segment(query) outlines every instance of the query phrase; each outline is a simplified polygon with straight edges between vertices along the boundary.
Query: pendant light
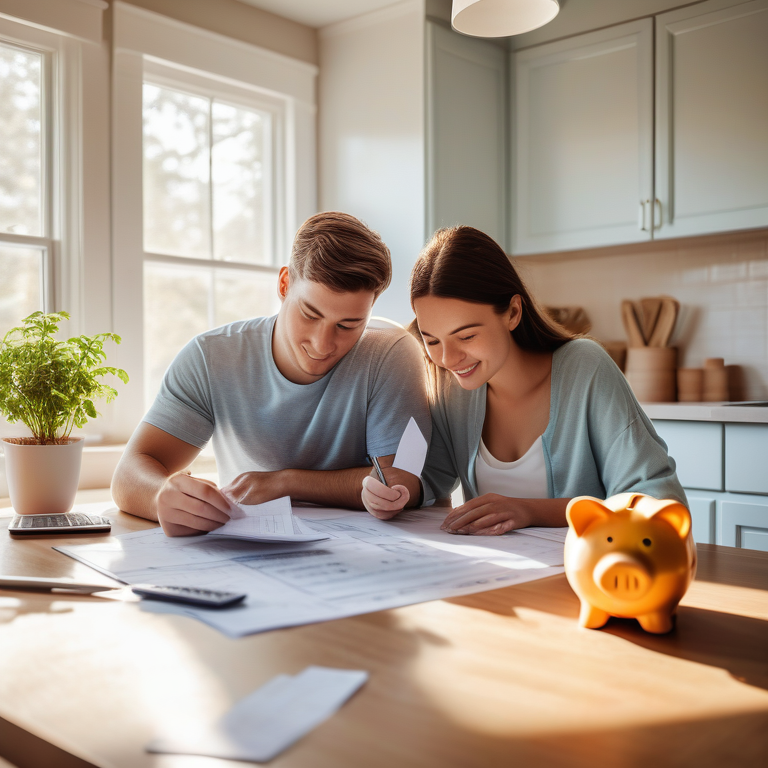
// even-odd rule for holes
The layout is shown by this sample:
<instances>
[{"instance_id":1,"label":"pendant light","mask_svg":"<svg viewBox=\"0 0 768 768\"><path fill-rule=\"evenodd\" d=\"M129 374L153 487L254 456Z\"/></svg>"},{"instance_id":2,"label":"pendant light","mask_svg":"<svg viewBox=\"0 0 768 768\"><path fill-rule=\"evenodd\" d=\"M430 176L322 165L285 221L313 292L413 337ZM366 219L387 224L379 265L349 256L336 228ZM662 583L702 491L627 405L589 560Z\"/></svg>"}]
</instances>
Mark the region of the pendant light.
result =
<instances>
[{"instance_id":1,"label":"pendant light","mask_svg":"<svg viewBox=\"0 0 768 768\"><path fill-rule=\"evenodd\" d=\"M481 37L503 37L525 33L544 25L553 19L559 12L559 0L453 0L451 24L455 30L466 35Z\"/></svg>"}]
</instances>

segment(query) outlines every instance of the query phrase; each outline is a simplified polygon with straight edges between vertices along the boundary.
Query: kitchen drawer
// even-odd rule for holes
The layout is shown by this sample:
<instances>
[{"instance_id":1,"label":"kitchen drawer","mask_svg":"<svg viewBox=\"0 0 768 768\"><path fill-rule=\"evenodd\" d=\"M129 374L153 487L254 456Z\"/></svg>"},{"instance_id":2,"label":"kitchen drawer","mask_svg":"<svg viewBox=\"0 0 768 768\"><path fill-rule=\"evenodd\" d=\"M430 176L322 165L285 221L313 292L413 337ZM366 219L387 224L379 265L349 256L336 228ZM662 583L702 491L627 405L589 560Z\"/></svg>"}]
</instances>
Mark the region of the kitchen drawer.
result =
<instances>
[{"instance_id":1,"label":"kitchen drawer","mask_svg":"<svg viewBox=\"0 0 768 768\"><path fill-rule=\"evenodd\" d=\"M723 500L720 506L718 543L727 546L768 551L768 503L748 503L728 501Z\"/></svg>"},{"instance_id":2,"label":"kitchen drawer","mask_svg":"<svg viewBox=\"0 0 768 768\"><path fill-rule=\"evenodd\" d=\"M768 424L725 424L725 489L734 492L768 494Z\"/></svg>"},{"instance_id":3,"label":"kitchen drawer","mask_svg":"<svg viewBox=\"0 0 768 768\"><path fill-rule=\"evenodd\" d=\"M668 420L654 420L653 424L657 432L667 445L669 453L676 462L678 478L684 487L689 488L720 491L724 489L723 476L723 424L712 422L678 421Z\"/></svg>"}]
</instances>

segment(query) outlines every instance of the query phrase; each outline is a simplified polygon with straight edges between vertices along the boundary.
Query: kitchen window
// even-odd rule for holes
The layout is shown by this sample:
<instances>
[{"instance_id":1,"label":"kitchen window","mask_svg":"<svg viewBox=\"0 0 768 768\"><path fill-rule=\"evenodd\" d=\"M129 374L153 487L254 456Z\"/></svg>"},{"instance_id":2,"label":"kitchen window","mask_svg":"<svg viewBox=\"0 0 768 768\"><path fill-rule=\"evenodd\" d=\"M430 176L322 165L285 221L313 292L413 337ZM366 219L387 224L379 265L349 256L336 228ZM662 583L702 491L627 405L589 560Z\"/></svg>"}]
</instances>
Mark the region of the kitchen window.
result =
<instances>
[{"instance_id":1,"label":"kitchen window","mask_svg":"<svg viewBox=\"0 0 768 768\"><path fill-rule=\"evenodd\" d=\"M52 250L50 213L52 208L50 176L48 165L51 128L50 79L51 53L10 43L0 38L0 204L0 337L32 312L51 308L51 260Z\"/></svg>"},{"instance_id":2,"label":"kitchen window","mask_svg":"<svg viewBox=\"0 0 768 768\"><path fill-rule=\"evenodd\" d=\"M152 403L166 369L182 346L195 335L230 321L274 313L277 309L276 276L285 256L280 192L283 162L280 137L284 118L280 103L231 90L223 91L197 77L177 80L162 77L162 67L147 67L148 75L143 84L143 170L144 396L146 408Z\"/></svg>"},{"instance_id":3,"label":"kitchen window","mask_svg":"<svg viewBox=\"0 0 768 768\"><path fill-rule=\"evenodd\" d=\"M316 210L316 67L122 2L113 4L112 105L112 262L111 266L113 330L123 338L114 360L131 376L131 384L122 391L114 415L114 433L127 440L153 400L168 364L187 341L202 331L238 319L270 314L277 310L276 275L287 259L296 228Z\"/></svg>"}]
</instances>

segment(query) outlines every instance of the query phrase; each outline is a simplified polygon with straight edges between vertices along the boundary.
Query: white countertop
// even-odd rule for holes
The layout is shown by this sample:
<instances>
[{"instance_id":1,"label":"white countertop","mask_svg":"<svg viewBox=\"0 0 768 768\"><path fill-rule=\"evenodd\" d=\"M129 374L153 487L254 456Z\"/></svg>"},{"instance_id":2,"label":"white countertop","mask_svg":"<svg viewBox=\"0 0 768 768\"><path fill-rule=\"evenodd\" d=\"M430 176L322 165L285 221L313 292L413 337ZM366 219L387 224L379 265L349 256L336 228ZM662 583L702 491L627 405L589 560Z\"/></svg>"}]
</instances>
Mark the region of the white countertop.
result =
<instances>
[{"instance_id":1,"label":"white countertop","mask_svg":"<svg viewBox=\"0 0 768 768\"><path fill-rule=\"evenodd\" d=\"M708 402L700 403L676 403L641 403L641 406L649 418L659 420L686 420L728 422L751 423L768 423L768 404L760 405L745 403Z\"/></svg>"}]
</instances>

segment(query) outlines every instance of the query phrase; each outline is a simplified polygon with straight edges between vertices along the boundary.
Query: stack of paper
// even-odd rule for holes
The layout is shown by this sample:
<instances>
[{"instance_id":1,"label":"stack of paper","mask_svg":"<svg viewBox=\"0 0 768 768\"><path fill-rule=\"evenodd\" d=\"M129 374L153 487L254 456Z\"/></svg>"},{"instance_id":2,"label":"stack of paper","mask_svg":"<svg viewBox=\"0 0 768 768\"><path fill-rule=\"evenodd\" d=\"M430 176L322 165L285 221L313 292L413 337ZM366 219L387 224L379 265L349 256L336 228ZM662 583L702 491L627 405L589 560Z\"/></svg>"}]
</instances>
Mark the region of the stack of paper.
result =
<instances>
[{"instance_id":1,"label":"stack of paper","mask_svg":"<svg viewBox=\"0 0 768 768\"><path fill-rule=\"evenodd\" d=\"M208 756L226 759L262 762L271 760L335 713L367 680L369 674L364 671L342 670L312 666L295 676L279 675L238 703L217 723L202 729L198 726L186 733L158 739L146 746L149 752Z\"/></svg>"},{"instance_id":2,"label":"stack of paper","mask_svg":"<svg viewBox=\"0 0 768 768\"><path fill-rule=\"evenodd\" d=\"M297 507L292 515L287 498L247 509L242 519L233 519L212 535L169 538L158 528L59 549L62 553L126 583L149 583L248 592L245 603L223 610L143 600L141 610L179 614L199 619L232 637L339 618L431 600L465 595L563 573L563 529L531 529L496 537L462 537L440 530L447 510L431 508L404 511L391 520L381 521L364 512L314 507ZM412 421L397 452L400 466L417 475L423 464L427 444Z\"/></svg>"},{"instance_id":3,"label":"stack of paper","mask_svg":"<svg viewBox=\"0 0 768 768\"><path fill-rule=\"evenodd\" d=\"M262 542L308 542L328 539L330 535L316 532L299 518L293 515L290 497L286 496L257 505L248 505L234 504L239 516L233 515L230 521L208 535L214 537L221 537Z\"/></svg>"}]
</instances>

